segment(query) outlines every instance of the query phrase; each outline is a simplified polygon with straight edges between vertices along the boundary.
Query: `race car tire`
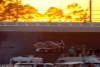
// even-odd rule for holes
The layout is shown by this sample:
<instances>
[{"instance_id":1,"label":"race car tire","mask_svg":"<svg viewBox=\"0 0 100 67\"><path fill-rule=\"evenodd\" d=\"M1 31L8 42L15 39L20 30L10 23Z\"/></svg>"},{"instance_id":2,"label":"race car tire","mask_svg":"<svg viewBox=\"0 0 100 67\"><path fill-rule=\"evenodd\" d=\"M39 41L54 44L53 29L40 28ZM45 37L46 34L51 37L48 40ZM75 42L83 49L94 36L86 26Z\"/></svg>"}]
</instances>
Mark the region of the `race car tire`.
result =
<instances>
[{"instance_id":1,"label":"race car tire","mask_svg":"<svg viewBox=\"0 0 100 67\"><path fill-rule=\"evenodd\" d=\"M58 49L57 52L62 52L62 49Z\"/></svg>"}]
</instances>

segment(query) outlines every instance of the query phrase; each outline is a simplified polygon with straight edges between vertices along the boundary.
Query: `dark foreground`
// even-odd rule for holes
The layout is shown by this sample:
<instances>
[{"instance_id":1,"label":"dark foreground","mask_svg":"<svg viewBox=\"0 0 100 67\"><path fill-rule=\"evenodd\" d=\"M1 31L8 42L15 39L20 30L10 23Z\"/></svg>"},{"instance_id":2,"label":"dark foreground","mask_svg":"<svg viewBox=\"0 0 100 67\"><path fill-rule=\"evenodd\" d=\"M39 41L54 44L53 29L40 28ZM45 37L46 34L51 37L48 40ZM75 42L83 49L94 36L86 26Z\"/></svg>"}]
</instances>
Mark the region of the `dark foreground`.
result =
<instances>
[{"instance_id":1,"label":"dark foreground","mask_svg":"<svg viewBox=\"0 0 100 67\"><path fill-rule=\"evenodd\" d=\"M67 54L68 50L71 46L75 47L76 50L77 48L80 47L82 48L82 45L86 45L87 50L88 49L91 48L95 49L96 48L100 48L100 33L96 33L96 32L94 33L90 32L92 33L86 32L88 33L83 33L79 32L75 33L74 32L68 33L70 32L66 33L60 33L62 32L57 33L47 32L49 33L42 32L38 33L40 32L0 32L0 64L7 64L9 63L9 59L14 56L23 56L34 55L36 57L42 57L44 60L44 62L55 62L57 58L62 54L60 53L36 53L35 50L34 46L33 46L36 42L41 41L45 41L49 40L54 41L58 41L63 40L66 46L64 47L66 48L64 53Z\"/></svg>"}]
</instances>

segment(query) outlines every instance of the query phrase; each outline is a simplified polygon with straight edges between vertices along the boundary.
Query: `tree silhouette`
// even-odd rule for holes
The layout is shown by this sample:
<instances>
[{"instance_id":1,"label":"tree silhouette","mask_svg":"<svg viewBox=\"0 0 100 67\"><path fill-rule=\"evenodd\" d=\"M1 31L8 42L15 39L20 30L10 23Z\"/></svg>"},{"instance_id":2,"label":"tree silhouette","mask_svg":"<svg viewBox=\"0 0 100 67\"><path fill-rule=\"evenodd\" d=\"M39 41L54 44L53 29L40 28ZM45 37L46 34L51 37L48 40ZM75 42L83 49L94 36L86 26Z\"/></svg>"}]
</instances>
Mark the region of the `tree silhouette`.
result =
<instances>
[{"instance_id":1,"label":"tree silhouette","mask_svg":"<svg viewBox=\"0 0 100 67\"><path fill-rule=\"evenodd\" d=\"M52 7L48 8L48 9L43 16L40 12L39 14L38 10L34 7L30 6L29 4L23 5L22 4L21 0L18 0L18 20L21 21L35 21L33 20L38 21L40 21L46 19L47 19L48 22L57 21L55 22L60 21L62 21L63 18L66 22L66 20L70 20L72 22L77 22L79 21L84 22L88 22L89 20L89 12L88 14L89 10L87 9L82 8L79 4L75 3L72 4L67 6L67 9L71 12L66 13L68 14L63 14L63 11L60 9L56 7ZM10 21L8 20L12 21L15 21L16 19L16 0L0 0L0 21L8 21L6 20Z\"/></svg>"},{"instance_id":2,"label":"tree silhouette","mask_svg":"<svg viewBox=\"0 0 100 67\"><path fill-rule=\"evenodd\" d=\"M79 4L75 3L72 4L67 6L67 9L71 10L70 11L67 16L70 15L70 17L71 21L75 22L79 21L84 22L88 22L89 20L89 13L88 15L89 10L87 9L83 9Z\"/></svg>"},{"instance_id":3,"label":"tree silhouette","mask_svg":"<svg viewBox=\"0 0 100 67\"><path fill-rule=\"evenodd\" d=\"M18 9L19 16L18 14L19 18L20 19L26 21L32 21L32 20L37 18L38 12L39 11L35 8L27 4L25 5L20 5Z\"/></svg>"},{"instance_id":4,"label":"tree silhouette","mask_svg":"<svg viewBox=\"0 0 100 67\"><path fill-rule=\"evenodd\" d=\"M2 5L3 6L1 11L0 12L0 21L11 20L11 21L15 21L16 19L16 1L14 0L5 0L7 1L2 0L1 2L0 0L0 5ZM38 10L35 8L27 4L26 5L22 5L21 0L19 0L18 5L18 18L20 22L21 20L24 21L31 21L37 17L34 15L39 15Z\"/></svg>"},{"instance_id":5,"label":"tree silhouette","mask_svg":"<svg viewBox=\"0 0 100 67\"><path fill-rule=\"evenodd\" d=\"M9 17L11 8L10 10L11 7L12 9L12 4L15 3L15 0L0 0L0 7L1 5L0 9L1 7L0 12L0 21L7 20ZM15 6L15 5L14 4L14 6ZM8 8L9 8L9 9L8 10ZM7 13L6 14L6 12L7 12Z\"/></svg>"},{"instance_id":6,"label":"tree silhouette","mask_svg":"<svg viewBox=\"0 0 100 67\"><path fill-rule=\"evenodd\" d=\"M47 17L49 22L54 21L52 20L57 19L57 21L61 21L60 20L63 15L63 11L61 9L54 7L50 7L46 12L44 15L44 17Z\"/></svg>"}]
</instances>

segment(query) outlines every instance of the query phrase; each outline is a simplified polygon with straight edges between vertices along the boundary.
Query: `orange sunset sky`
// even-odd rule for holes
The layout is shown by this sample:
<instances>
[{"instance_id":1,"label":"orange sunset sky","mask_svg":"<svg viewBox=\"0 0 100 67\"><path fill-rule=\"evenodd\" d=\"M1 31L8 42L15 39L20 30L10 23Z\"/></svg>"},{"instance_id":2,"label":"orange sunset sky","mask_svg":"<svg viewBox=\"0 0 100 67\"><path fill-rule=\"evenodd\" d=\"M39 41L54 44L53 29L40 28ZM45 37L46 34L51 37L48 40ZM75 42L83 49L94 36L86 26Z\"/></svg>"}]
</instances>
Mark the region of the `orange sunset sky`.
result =
<instances>
[{"instance_id":1,"label":"orange sunset sky","mask_svg":"<svg viewBox=\"0 0 100 67\"><path fill-rule=\"evenodd\" d=\"M89 6L89 0L62 0L62 6L60 6L61 2L61 0L22 0L22 4L31 4L29 5L33 6L39 10L39 12L43 14L48 8L54 6L54 7L58 7L58 8L62 7L62 9L64 12L67 11L66 6L73 3L77 3L83 7L84 8L90 7ZM92 8L93 10L97 10L100 9L100 0L92 0ZM92 11L92 14L96 14L100 14L100 11ZM100 15L95 15L97 16L93 15L92 16L92 18L95 18L100 17Z\"/></svg>"}]
</instances>

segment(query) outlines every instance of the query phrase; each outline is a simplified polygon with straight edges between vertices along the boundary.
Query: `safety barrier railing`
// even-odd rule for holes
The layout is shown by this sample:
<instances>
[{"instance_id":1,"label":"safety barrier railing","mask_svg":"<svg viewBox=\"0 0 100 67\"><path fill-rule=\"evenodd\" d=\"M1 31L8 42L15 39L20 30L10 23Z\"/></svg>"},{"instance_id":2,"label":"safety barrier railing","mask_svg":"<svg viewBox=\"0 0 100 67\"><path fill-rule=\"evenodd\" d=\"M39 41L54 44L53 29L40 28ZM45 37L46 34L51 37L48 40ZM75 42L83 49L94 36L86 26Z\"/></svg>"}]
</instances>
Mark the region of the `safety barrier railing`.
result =
<instances>
[{"instance_id":1,"label":"safety barrier railing","mask_svg":"<svg viewBox=\"0 0 100 67\"><path fill-rule=\"evenodd\" d=\"M36 23L38 22L30 23L32 22L27 22L25 23L21 22L19 23L0 23L0 26L77 26L82 27L80 26L84 26L88 27L86 26L90 27L95 26L93 27L97 26L95 27L100 27L100 23L95 23L97 22L93 23L89 22L90 23L74 23L76 22L69 23L71 22L67 23L62 23L64 22L61 23L57 22L59 23L53 22L55 23L42 23L44 22L40 23L42 22Z\"/></svg>"}]
</instances>

